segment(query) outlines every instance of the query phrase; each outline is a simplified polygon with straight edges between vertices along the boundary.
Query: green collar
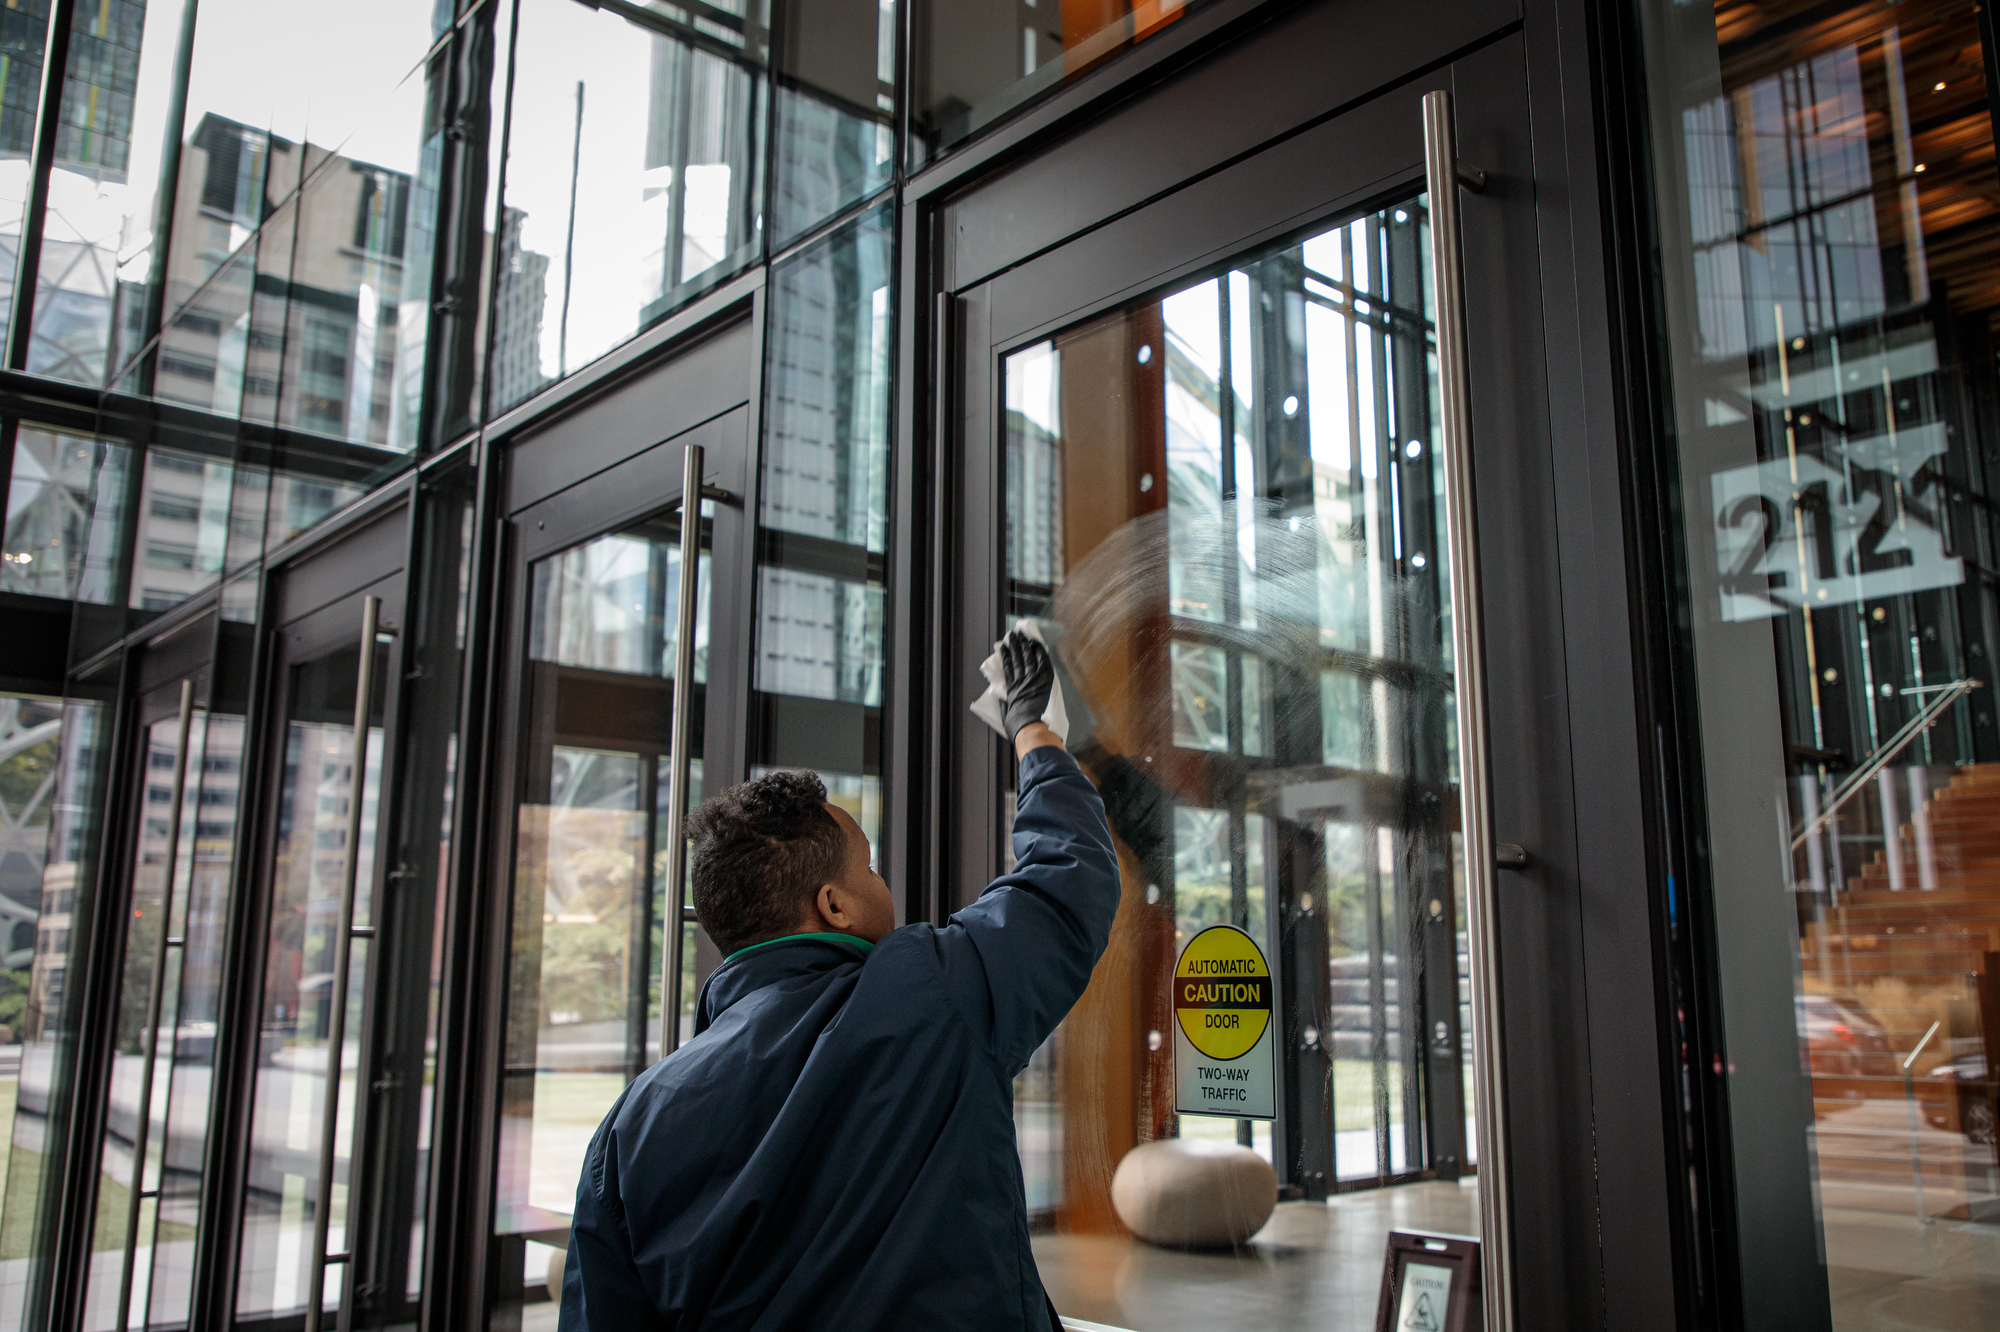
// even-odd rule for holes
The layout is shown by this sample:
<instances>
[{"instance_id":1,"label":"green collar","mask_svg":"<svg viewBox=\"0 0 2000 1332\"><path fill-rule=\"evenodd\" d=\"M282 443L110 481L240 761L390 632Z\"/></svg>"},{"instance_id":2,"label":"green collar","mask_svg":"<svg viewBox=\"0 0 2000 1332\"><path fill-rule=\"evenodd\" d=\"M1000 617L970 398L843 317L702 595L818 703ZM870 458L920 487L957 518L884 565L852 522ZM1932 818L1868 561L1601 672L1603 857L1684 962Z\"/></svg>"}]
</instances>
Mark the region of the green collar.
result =
<instances>
[{"instance_id":1,"label":"green collar","mask_svg":"<svg viewBox=\"0 0 2000 1332\"><path fill-rule=\"evenodd\" d=\"M873 951L874 943L858 937L842 933L812 932L778 937L747 946L732 953L723 960L727 964L749 953L778 944L799 940L822 940L835 941L859 947L864 957Z\"/></svg>"}]
</instances>

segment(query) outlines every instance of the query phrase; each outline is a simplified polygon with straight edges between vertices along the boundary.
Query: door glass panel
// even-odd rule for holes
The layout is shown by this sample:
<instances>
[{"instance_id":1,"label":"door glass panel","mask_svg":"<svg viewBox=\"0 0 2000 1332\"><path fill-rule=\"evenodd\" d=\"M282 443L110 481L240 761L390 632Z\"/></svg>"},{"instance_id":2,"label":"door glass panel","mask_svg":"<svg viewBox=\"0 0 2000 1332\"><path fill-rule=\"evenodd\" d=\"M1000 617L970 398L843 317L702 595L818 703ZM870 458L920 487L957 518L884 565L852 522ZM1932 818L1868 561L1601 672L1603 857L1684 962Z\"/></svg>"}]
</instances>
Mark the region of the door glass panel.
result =
<instances>
[{"instance_id":1,"label":"door glass panel","mask_svg":"<svg viewBox=\"0 0 2000 1332\"><path fill-rule=\"evenodd\" d=\"M183 1326L189 1314L196 1228L210 1111L222 960L233 864L244 722L239 699L202 700L206 678L199 680L182 764L177 683L152 695L147 707L158 718L147 726L138 759L137 830L94 1220L92 1254L85 1280L85 1329ZM176 786L182 797L178 835L169 837Z\"/></svg>"},{"instance_id":2,"label":"door glass panel","mask_svg":"<svg viewBox=\"0 0 2000 1332\"><path fill-rule=\"evenodd\" d=\"M1478 1211L1471 1143L1452 680L1441 470L1435 466L1435 348L1427 213L1421 198L1362 216L1163 298L1114 313L1010 354L1004 362L1006 618L1039 617L1089 710L1071 745L1101 788L1121 848L1125 898L1107 955L1081 1002L1017 1082L1017 1126L1041 1272L1062 1314L1146 1332L1205 1326L1217 1286L1260 1327L1369 1325L1384 1232L1393 1227L1477 1233ZM1177 1111L1170 981L1180 947L1211 925L1235 925L1257 942L1276 980L1276 1114L1255 1120ZM1284 1200L1247 1247L1198 1256L1133 1240L1112 1204L1112 1172L1137 1144L1176 1137L1234 1144L1273 1163Z\"/></svg>"},{"instance_id":3,"label":"door glass panel","mask_svg":"<svg viewBox=\"0 0 2000 1332\"><path fill-rule=\"evenodd\" d=\"M680 521L678 509L537 561L530 570L525 723L516 836L505 1072L494 1240L501 1284L493 1326L554 1327L557 1309L548 1287L552 1258L559 1264L587 1142L630 1079L660 1057L665 928L683 928L682 968L669 1016L683 1038L691 1033L695 951L687 901L670 910L664 898L666 812L670 798L670 733L679 603ZM691 803L700 801L707 668L712 504L703 504L691 724Z\"/></svg>"},{"instance_id":4,"label":"door glass panel","mask_svg":"<svg viewBox=\"0 0 2000 1332\"><path fill-rule=\"evenodd\" d=\"M374 643L376 679L366 760L356 774L354 724L361 645L353 641L289 668L271 883L237 1306L239 1316L301 1313L309 1300L317 1206L328 1207L327 1253L342 1254L362 1037L366 940L353 939L337 1096L332 1179L321 1180L321 1166L341 912L351 854L356 867L355 927L364 928L373 867L388 643ZM325 1308L335 1308L343 1277L340 1264L325 1274ZM360 842L348 847L351 803L361 800Z\"/></svg>"},{"instance_id":5,"label":"door glass panel","mask_svg":"<svg viewBox=\"0 0 2000 1332\"><path fill-rule=\"evenodd\" d=\"M162 1022L162 1043L172 1034L172 1055L160 1051L156 1084L165 1079L166 1091L159 1142L158 1223L151 1268L149 1326L181 1326L187 1322L194 1269L194 1242L204 1153L209 1140L214 1068L242 767L243 715L226 715L218 708L200 717L198 767L191 758L187 799L195 806L182 834L193 838L186 883L172 904L171 937L178 963L175 1020L171 1028Z\"/></svg>"},{"instance_id":6,"label":"door glass panel","mask_svg":"<svg viewBox=\"0 0 2000 1332\"><path fill-rule=\"evenodd\" d=\"M1809 12L1727 0L1712 7L1645 7L1662 287L1676 457L1660 455L1681 526L1675 622L1687 636L1699 730L1686 743L1694 915L1671 917L1691 1143L1711 1174L1697 1216L1734 1206L1733 1247L1698 1261L1745 1279L1708 1293L1724 1323L1956 1329L2000 1322L2000 1164L1994 1131L2000 1051L2000 710L1995 704L2000 598L1995 592L2000 326L2000 182L1994 170L1995 28L1991 6L1824 5Z\"/></svg>"}]
</instances>

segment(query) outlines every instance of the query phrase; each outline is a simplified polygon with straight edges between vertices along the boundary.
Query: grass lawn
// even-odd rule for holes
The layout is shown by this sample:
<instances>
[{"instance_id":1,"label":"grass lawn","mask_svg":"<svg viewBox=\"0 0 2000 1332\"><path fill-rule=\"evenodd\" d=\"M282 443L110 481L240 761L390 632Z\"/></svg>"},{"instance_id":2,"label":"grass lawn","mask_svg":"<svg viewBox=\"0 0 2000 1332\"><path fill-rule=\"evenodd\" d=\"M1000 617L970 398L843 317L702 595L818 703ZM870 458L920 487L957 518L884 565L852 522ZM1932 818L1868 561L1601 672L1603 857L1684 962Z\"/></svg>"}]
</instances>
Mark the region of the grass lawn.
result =
<instances>
[{"instance_id":1,"label":"grass lawn","mask_svg":"<svg viewBox=\"0 0 2000 1332\"><path fill-rule=\"evenodd\" d=\"M43 1162L42 1152L13 1148L13 1131L19 1081L10 1079L0 1082L0 1178L5 1180L4 1194L0 1194L0 1215L4 1215L4 1224L0 1224L0 1261L31 1257L35 1219L27 1202L39 1188ZM130 1208L129 1182L106 1175L100 1178L92 1249L123 1249ZM191 1240L196 1232L186 1223L165 1220L157 1228L158 1241Z\"/></svg>"}]
</instances>

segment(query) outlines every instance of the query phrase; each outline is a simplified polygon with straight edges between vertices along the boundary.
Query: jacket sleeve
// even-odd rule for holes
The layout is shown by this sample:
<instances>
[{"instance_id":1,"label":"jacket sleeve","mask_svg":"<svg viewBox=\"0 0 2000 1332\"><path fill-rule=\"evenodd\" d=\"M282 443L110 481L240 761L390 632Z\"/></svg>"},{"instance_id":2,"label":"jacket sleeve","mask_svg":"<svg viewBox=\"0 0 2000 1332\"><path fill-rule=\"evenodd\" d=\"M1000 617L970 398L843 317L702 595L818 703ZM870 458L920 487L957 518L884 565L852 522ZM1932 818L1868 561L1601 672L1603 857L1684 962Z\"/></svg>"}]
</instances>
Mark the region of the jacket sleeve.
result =
<instances>
[{"instance_id":1,"label":"jacket sleeve","mask_svg":"<svg viewBox=\"0 0 2000 1332\"><path fill-rule=\"evenodd\" d=\"M672 1326L663 1320L635 1265L619 1192L616 1105L591 1141L580 1180L562 1282L558 1332L650 1332Z\"/></svg>"},{"instance_id":2,"label":"jacket sleeve","mask_svg":"<svg viewBox=\"0 0 2000 1332\"><path fill-rule=\"evenodd\" d=\"M1072 756L1056 746L1034 749L1020 763L1018 800L1012 835L1015 866L938 931L937 946L952 1000L1010 1078L1020 1070L1078 1000L1108 942L1120 895L1119 868L1102 800Z\"/></svg>"}]
</instances>

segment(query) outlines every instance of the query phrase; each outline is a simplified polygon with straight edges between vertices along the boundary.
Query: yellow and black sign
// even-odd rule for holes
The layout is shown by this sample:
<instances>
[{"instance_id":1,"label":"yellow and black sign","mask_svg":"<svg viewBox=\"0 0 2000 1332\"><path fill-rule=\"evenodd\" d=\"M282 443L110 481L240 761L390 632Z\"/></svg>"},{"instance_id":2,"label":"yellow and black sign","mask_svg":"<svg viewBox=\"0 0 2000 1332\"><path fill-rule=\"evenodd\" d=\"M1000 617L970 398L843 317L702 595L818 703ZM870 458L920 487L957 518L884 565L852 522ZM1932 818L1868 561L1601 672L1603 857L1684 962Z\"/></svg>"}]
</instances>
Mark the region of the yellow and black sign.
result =
<instances>
[{"instance_id":1,"label":"yellow and black sign","mask_svg":"<svg viewBox=\"0 0 2000 1332\"><path fill-rule=\"evenodd\" d=\"M1177 1108L1183 1112L1262 1118L1274 1114L1272 1052L1269 1038L1273 1005L1272 976L1260 948L1250 935L1236 927L1218 925L1202 930L1182 949L1173 978L1173 1002L1177 1024Z\"/></svg>"},{"instance_id":2,"label":"yellow and black sign","mask_svg":"<svg viewBox=\"0 0 2000 1332\"><path fill-rule=\"evenodd\" d=\"M1260 950L1247 933L1227 925L1204 929L1182 950L1174 978L1174 1005L1178 1021L1193 1047L1208 1058L1225 1061L1240 1058L1257 1044L1269 1022L1271 1009L1271 976Z\"/></svg>"}]
</instances>

